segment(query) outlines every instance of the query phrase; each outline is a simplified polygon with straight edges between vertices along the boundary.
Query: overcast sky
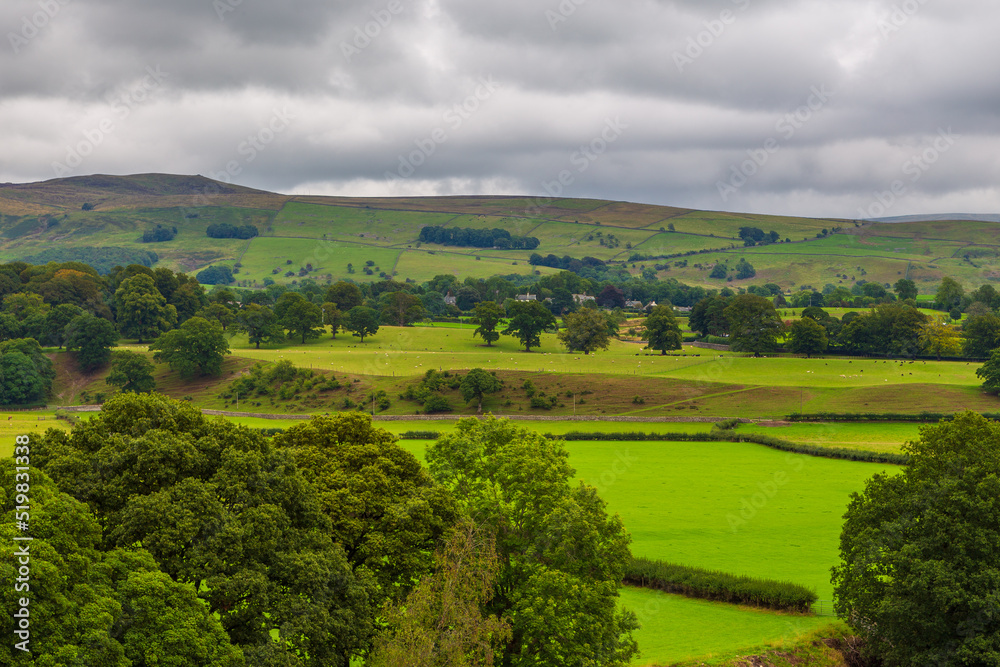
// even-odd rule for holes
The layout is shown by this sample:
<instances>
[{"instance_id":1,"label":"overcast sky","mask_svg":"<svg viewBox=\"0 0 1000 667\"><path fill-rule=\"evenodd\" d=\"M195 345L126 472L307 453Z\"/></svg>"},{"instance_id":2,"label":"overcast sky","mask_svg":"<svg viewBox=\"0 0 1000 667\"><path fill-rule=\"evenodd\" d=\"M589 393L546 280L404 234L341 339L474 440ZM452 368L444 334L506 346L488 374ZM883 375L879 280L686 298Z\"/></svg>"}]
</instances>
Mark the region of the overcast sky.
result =
<instances>
[{"instance_id":1,"label":"overcast sky","mask_svg":"<svg viewBox=\"0 0 1000 667\"><path fill-rule=\"evenodd\" d=\"M1000 213L1000 4L995 0L404 0L341 3L326 0L5 0L0 5L0 181L26 182L73 174L163 172L204 175L277 192L346 195L514 194L603 198L718 210L851 218L922 213Z\"/></svg>"}]
</instances>

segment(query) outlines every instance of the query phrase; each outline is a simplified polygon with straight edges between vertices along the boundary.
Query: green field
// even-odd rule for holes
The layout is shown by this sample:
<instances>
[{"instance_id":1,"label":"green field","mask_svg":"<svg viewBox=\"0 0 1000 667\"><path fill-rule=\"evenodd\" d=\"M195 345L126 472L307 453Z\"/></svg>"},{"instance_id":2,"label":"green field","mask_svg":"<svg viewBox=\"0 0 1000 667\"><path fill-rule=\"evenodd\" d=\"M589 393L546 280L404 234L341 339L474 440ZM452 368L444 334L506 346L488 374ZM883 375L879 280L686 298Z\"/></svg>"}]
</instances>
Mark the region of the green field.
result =
<instances>
[{"instance_id":1,"label":"green field","mask_svg":"<svg viewBox=\"0 0 1000 667\"><path fill-rule=\"evenodd\" d=\"M341 279L377 280L379 272L420 283L444 271L464 278L529 273L528 251L458 248L417 243L420 228L427 225L506 229L517 235L530 234L540 239L539 254L590 256L619 262L635 275L650 264L672 264L658 276L716 288L775 282L785 289L832 284L849 287L861 279L891 284L902 276L915 280L924 294L932 293L943 275L953 276L968 288L1000 279L1000 233L993 224L964 221L882 224L706 211L624 202L566 199L543 203L527 197L435 197L401 198L292 197L220 184L196 177L151 174L127 177L98 177L24 185L6 189L0 205L0 260L22 259L55 247L71 256L75 248L116 248L157 252L160 266L193 273L213 263L242 264L236 281L247 286L261 287L265 278L285 283L300 279L299 269L314 265L308 276L321 281ZM204 227L214 222L257 225L263 235L249 243L232 239L207 239ZM707 278L711 267L720 260L734 266L740 257L747 257L758 271L753 279L729 282ZM743 225L773 231L792 242L744 249L737 232ZM178 227L175 240L142 245L141 233L159 224ZM688 267L677 267L660 256L714 250L688 257ZM380 268L368 277L358 268L370 259ZM625 263L634 251L652 259ZM842 227L842 232L823 237L821 230ZM97 204L93 211L79 210L83 202ZM427 256L428 250L438 254L437 262ZM664 232L671 223L676 232Z\"/></svg>"}]
</instances>

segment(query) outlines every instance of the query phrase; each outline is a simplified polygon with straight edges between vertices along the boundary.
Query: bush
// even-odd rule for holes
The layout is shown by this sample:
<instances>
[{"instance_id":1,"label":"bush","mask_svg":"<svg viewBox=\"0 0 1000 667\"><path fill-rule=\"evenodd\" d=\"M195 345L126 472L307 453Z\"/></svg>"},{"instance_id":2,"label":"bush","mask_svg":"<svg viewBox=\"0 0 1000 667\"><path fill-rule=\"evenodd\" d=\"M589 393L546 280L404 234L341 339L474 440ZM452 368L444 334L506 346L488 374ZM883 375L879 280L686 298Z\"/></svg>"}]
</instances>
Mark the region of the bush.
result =
<instances>
[{"instance_id":1,"label":"bush","mask_svg":"<svg viewBox=\"0 0 1000 667\"><path fill-rule=\"evenodd\" d=\"M436 440L441 435L440 432L434 431L412 430L410 431L406 431L400 434L398 438L405 440Z\"/></svg>"},{"instance_id":2,"label":"bush","mask_svg":"<svg viewBox=\"0 0 1000 667\"><path fill-rule=\"evenodd\" d=\"M444 396L431 396L424 404L424 413L429 414L447 412L451 412L453 409L449 401Z\"/></svg>"},{"instance_id":3,"label":"bush","mask_svg":"<svg viewBox=\"0 0 1000 667\"><path fill-rule=\"evenodd\" d=\"M172 240L175 238L177 231L176 227L168 228L158 224L155 229L145 231L141 239L143 243L147 243L164 242Z\"/></svg>"},{"instance_id":4,"label":"bush","mask_svg":"<svg viewBox=\"0 0 1000 667\"><path fill-rule=\"evenodd\" d=\"M557 404L558 399L556 396L546 397L543 395L534 395L530 400L530 407L540 409L549 410Z\"/></svg>"},{"instance_id":5,"label":"bush","mask_svg":"<svg viewBox=\"0 0 1000 667\"><path fill-rule=\"evenodd\" d=\"M623 582L630 584L687 596L736 604L742 604L779 610L808 612L817 598L816 593L798 584L729 574L724 572L707 570L643 558L635 558L626 568Z\"/></svg>"}]
</instances>

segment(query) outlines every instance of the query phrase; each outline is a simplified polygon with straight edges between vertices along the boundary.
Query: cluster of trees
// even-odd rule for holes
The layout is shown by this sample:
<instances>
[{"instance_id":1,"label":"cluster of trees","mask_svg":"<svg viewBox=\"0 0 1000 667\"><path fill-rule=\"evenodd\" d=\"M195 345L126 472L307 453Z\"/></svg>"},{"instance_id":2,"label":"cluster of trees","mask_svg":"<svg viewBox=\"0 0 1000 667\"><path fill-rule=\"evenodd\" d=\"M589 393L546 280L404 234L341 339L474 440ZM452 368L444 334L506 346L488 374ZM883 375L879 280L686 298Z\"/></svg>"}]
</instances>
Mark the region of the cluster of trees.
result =
<instances>
[{"instance_id":1,"label":"cluster of trees","mask_svg":"<svg viewBox=\"0 0 1000 667\"><path fill-rule=\"evenodd\" d=\"M744 246L750 247L758 245L766 245L779 242L781 238L776 231L772 231L765 233L762 229L754 227L744 226L739 229L738 236L744 242Z\"/></svg>"},{"instance_id":2,"label":"cluster of trees","mask_svg":"<svg viewBox=\"0 0 1000 667\"><path fill-rule=\"evenodd\" d=\"M161 225L157 224L155 228L151 230L146 230L143 234L141 240L144 243L164 242L173 240L177 233L177 227L172 227L168 228Z\"/></svg>"},{"instance_id":3,"label":"cluster of trees","mask_svg":"<svg viewBox=\"0 0 1000 667\"><path fill-rule=\"evenodd\" d=\"M561 258L551 253L545 256L536 253L532 253L529 258L529 263L533 266L542 266L551 268L555 268L579 274L586 268L599 269L606 268L606 262L590 256L586 256L581 259L574 258L566 255Z\"/></svg>"},{"instance_id":4,"label":"cluster of trees","mask_svg":"<svg viewBox=\"0 0 1000 667\"><path fill-rule=\"evenodd\" d=\"M752 278L757 274L754 268L745 258L740 258L736 266L734 275L736 279L741 280ZM709 275L709 277L716 279L726 279L727 277L731 280L734 276L730 276L728 266L721 261L716 263Z\"/></svg>"},{"instance_id":5,"label":"cluster of trees","mask_svg":"<svg viewBox=\"0 0 1000 667\"><path fill-rule=\"evenodd\" d=\"M609 516L594 487L576 483L563 444L498 419L467 419L428 448L426 468L365 415L346 413L298 424L273 438L224 420L208 420L195 407L154 394L123 394L110 399L100 414L67 432L52 430L31 440L32 528L32 593L31 648L35 661L57 664L63 656L82 655L101 665L160 664L251 667L446 664L552 665L627 665L637 655L635 615L619 606L618 590L630 557L628 535L617 516ZM13 578L17 544L7 539L0 547L4 578ZM14 488L14 465L0 469L5 488ZM14 512L15 494L0 497L4 513ZM8 612L3 623L11 637L16 619ZM13 587L4 594L5 607L14 609Z\"/></svg>"},{"instance_id":6,"label":"cluster of trees","mask_svg":"<svg viewBox=\"0 0 1000 667\"><path fill-rule=\"evenodd\" d=\"M197 280L202 284L213 285L229 285L235 281L232 270L228 266L220 265L212 265L200 271L196 275Z\"/></svg>"},{"instance_id":7,"label":"cluster of trees","mask_svg":"<svg viewBox=\"0 0 1000 667\"><path fill-rule=\"evenodd\" d=\"M503 249L524 249L531 250L537 248L540 242L538 238L523 236L512 236L508 231L496 228L492 229L460 228L437 226L426 226L421 229L418 240L422 242L463 247L494 248Z\"/></svg>"},{"instance_id":8,"label":"cluster of trees","mask_svg":"<svg viewBox=\"0 0 1000 667\"><path fill-rule=\"evenodd\" d=\"M207 236L211 238L225 238L250 239L259 235L259 230L255 225L249 224L240 226L236 226L228 223L216 223L208 226L206 230Z\"/></svg>"}]
</instances>

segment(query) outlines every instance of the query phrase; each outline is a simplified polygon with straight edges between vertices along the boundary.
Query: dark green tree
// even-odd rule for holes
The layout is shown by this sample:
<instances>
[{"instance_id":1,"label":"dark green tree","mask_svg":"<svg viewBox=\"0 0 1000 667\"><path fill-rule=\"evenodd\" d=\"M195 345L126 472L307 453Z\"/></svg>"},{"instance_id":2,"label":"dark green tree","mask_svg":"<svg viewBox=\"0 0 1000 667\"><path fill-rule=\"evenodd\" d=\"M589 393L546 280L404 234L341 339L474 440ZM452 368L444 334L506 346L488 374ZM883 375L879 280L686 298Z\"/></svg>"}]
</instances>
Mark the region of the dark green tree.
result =
<instances>
[{"instance_id":1,"label":"dark green tree","mask_svg":"<svg viewBox=\"0 0 1000 667\"><path fill-rule=\"evenodd\" d=\"M19 548L26 545L30 555L30 641L26 645L31 657L27 661L11 658L19 652L11 648L3 664L63 665L76 663L82 657L84 664L120 667L139 665L190 665L194 667L242 667L246 664L240 649L232 645L223 628L199 599L191 586L173 581L144 549L133 546L102 551L101 526L85 504L60 491L44 473L34 469L30 472L31 496L31 542L15 542L15 493L0 494L0 510L6 518L0 529L0 574L4 581L15 582ZM17 643L15 610L20 609L17 599L26 595L9 585L0 596L5 634ZM22 474L15 479L14 461L6 460L0 471L1 488L12 489L26 480Z\"/></svg>"},{"instance_id":2,"label":"dark green tree","mask_svg":"<svg viewBox=\"0 0 1000 667\"><path fill-rule=\"evenodd\" d=\"M725 315L725 310L731 301L731 297L718 295L704 298L698 301L693 307L689 317L689 327L703 336L709 335L720 336L728 334L730 327L729 321Z\"/></svg>"},{"instance_id":3,"label":"dark green tree","mask_svg":"<svg viewBox=\"0 0 1000 667\"><path fill-rule=\"evenodd\" d=\"M52 429L32 442L32 464L51 475L60 488L88 506L100 524L102 549L145 547L165 573L200 597L250 663L259 666L345 667L371 645L376 610L371 604L372 584L355 576L342 548L331 539L330 519L323 513L317 491L304 477L289 450L276 446L258 432L221 419L207 420L196 407L158 395L126 393L111 397L99 415L77 425L69 433ZM43 523L71 525L60 520Z\"/></svg>"},{"instance_id":4,"label":"dark green tree","mask_svg":"<svg viewBox=\"0 0 1000 667\"><path fill-rule=\"evenodd\" d=\"M343 546L352 569L359 578L376 580L378 589L370 594L374 608L389 600L399 601L420 577L432 569L435 546L458 516L453 499L444 488L434 483L427 471L415 457L398 445L396 436L374 425L368 415L352 412L329 417L319 417L292 427L275 437L275 445L291 454L299 470L316 490L320 510L329 518L333 541Z\"/></svg>"},{"instance_id":5,"label":"dark green tree","mask_svg":"<svg viewBox=\"0 0 1000 667\"><path fill-rule=\"evenodd\" d=\"M303 344L309 339L319 338L321 334L323 325L323 314L319 306L300 297L285 308L281 318L281 326L287 330L289 338L299 338Z\"/></svg>"},{"instance_id":6,"label":"dark green tree","mask_svg":"<svg viewBox=\"0 0 1000 667\"><path fill-rule=\"evenodd\" d=\"M466 513L489 534L495 534L500 567L493 597L484 608L496 618L510 619L513 637L503 648L499 663L512 667L535 665L564 667L583 665L627 666L639 651L631 633L638 626L634 614L618 607L618 592L626 565L630 562L629 535L617 516L610 517L594 488L582 483L570 485L575 473L568 463L568 453L561 443L491 416L483 421L475 418L461 420L454 429L428 448L427 459L432 475L459 498Z\"/></svg>"},{"instance_id":7,"label":"dark green tree","mask_svg":"<svg viewBox=\"0 0 1000 667\"><path fill-rule=\"evenodd\" d=\"M285 338L284 331L278 321L277 317L270 308L255 303L251 303L241 308L237 313L233 328L247 334L249 343L254 344L256 349L260 348L261 342L279 342Z\"/></svg>"},{"instance_id":8,"label":"dark green tree","mask_svg":"<svg viewBox=\"0 0 1000 667\"><path fill-rule=\"evenodd\" d=\"M909 279L901 278L894 283L893 288L899 300L912 299L916 299L918 293L918 289L915 282Z\"/></svg>"},{"instance_id":9,"label":"dark green tree","mask_svg":"<svg viewBox=\"0 0 1000 667\"><path fill-rule=\"evenodd\" d=\"M967 357L984 358L989 356L991 351L1000 346L1000 317L992 313L972 317L965 323L964 330L963 353Z\"/></svg>"},{"instance_id":10,"label":"dark green tree","mask_svg":"<svg viewBox=\"0 0 1000 667\"><path fill-rule=\"evenodd\" d=\"M225 332L236 320L238 314L233 308L222 302L218 301L214 301L197 311L194 315L211 321L215 321L219 323Z\"/></svg>"},{"instance_id":11,"label":"dark green tree","mask_svg":"<svg viewBox=\"0 0 1000 667\"><path fill-rule=\"evenodd\" d=\"M335 283L328 288L325 297L324 301L335 303L339 310L346 312L355 307L363 304L364 297L358 285L342 280Z\"/></svg>"},{"instance_id":12,"label":"dark green tree","mask_svg":"<svg viewBox=\"0 0 1000 667\"><path fill-rule=\"evenodd\" d=\"M155 367L145 356L139 353L123 350L112 352L111 359L111 370L105 380L106 384L116 387L121 392L147 393L155 390L155 381L153 375Z\"/></svg>"},{"instance_id":13,"label":"dark green tree","mask_svg":"<svg viewBox=\"0 0 1000 667\"><path fill-rule=\"evenodd\" d=\"M68 351L76 351L76 359L80 366L87 371L91 371L108 363L111 355L111 348L115 346L119 336L113 324L105 319L88 314L83 314L73 319L65 328L66 334L65 344Z\"/></svg>"},{"instance_id":14,"label":"dark green tree","mask_svg":"<svg viewBox=\"0 0 1000 667\"><path fill-rule=\"evenodd\" d=\"M950 310L961 305L962 299L964 295L964 288L953 277L945 276L937 290L935 298L935 304L940 308L944 310Z\"/></svg>"},{"instance_id":15,"label":"dark green tree","mask_svg":"<svg viewBox=\"0 0 1000 667\"><path fill-rule=\"evenodd\" d=\"M672 306L668 302L654 307L644 321L644 327L642 338L647 341L647 348L660 351L662 356L669 350L678 350L682 348L682 338L680 328L674 315Z\"/></svg>"},{"instance_id":16,"label":"dark green tree","mask_svg":"<svg viewBox=\"0 0 1000 667\"><path fill-rule=\"evenodd\" d=\"M987 665L1000 663L1000 623L996 611L996 594L1000 587L1000 506L1000 425L969 411L937 425L921 427L919 440L903 446L911 461L901 473L879 473L868 481L862 494L852 494L840 540L840 564L833 569L835 609L866 642L867 649L889 666L916 665Z\"/></svg>"},{"instance_id":17,"label":"dark green tree","mask_svg":"<svg viewBox=\"0 0 1000 667\"><path fill-rule=\"evenodd\" d=\"M742 294L734 297L730 305L723 311L729 322L732 350L750 352L757 356L764 352L772 351L777 346L777 338L784 332L784 325L770 300L751 294Z\"/></svg>"},{"instance_id":18,"label":"dark green tree","mask_svg":"<svg viewBox=\"0 0 1000 667\"><path fill-rule=\"evenodd\" d=\"M1000 394L1000 348L992 350L987 360L976 372L977 377L983 380L982 387L984 391L994 394Z\"/></svg>"},{"instance_id":19,"label":"dark green tree","mask_svg":"<svg viewBox=\"0 0 1000 667\"><path fill-rule=\"evenodd\" d=\"M610 339L608 322L603 313L597 310L584 308L575 313L571 313L564 318L565 328L557 333L557 337L570 353L581 351L586 355L593 351L606 350L610 345Z\"/></svg>"},{"instance_id":20,"label":"dark green tree","mask_svg":"<svg viewBox=\"0 0 1000 667\"><path fill-rule=\"evenodd\" d=\"M178 328L163 334L148 347L154 352L153 359L157 362L166 362L172 370L178 371L183 379L187 379L200 375L220 375L225 357L230 352L228 343L218 322L211 322L199 317L192 317Z\"/></svg>"},{"instance_id":21,"label":"dark green tree","mask_svg":"<svg viewBox=\"0 0 1000 667\"><path fill-rule=\"evenodd\" d=\"M45 316L43 331L45 342L51 344L56 344L61 350L67 338L66 327L73 319L85 313L81 308L72 304L65 303L57 305L47 312Z\"/></svg>"},{"instance_id":22,"label":"dark green tree","mask_svg":"<svg viewBox=\"0 0 1000 667\"><path fill-rule=\"evenodd\" d=\"M392 324L396 326L406 326L424 317L424 308L419 297L404 291L382 293L379 300L381 307L381 318L383 322Z\"/></svg>"},{"instance_id":23,"label":"dark green tree","mask_svg":"<svg viewBox=\"0 0 1000 667\"><path fill-rule=\"evenodd\" d=\"M365 337L375 335L379 329L379 318L378 314L374 309L363 306L356 306L348 311L344 318L344 328L355 336L359 337L363 343Z\"/></svg>"},{"instance_id":24,"label":"dark green tree","mask_svg":"<svg viewBox=\"0 0 1000 667\"><path fill-rule=\"evenodd\" d=\"M543 332L556 325L556 320L550 311L537 301L523 301L521 302L511 302L508 310L510 317L507 326L501 333L517 338L524 347L526 352L530 352L532 347L540 346L540 337Z\"/></svg>"},{"instance_id":25,"label":"dark green tree","mask_svg":"<svg viewBox=\"0 0 1000 667\"><path fill-rule=\"evenodd\" d=\"M115 293L115 299L117 306L117 320L120 331L124 336L137 339L140 344L145 340L154 338L162 332L171 329L177 322L177 312L174 306L167 304L166 300L156 288L152 277L143 273L138 273L123 281Z\"/></svg>"},{"instance_id":26,"label":"dark green tree","mask_svg":"<svg viewBox=\"0 0 1000 667\"><path fill-rule=\"evenodd\" d=\"M475 399L478 403L477 413L482 413L482 404L485 394L490 393L495 393L501 390L502 386L502 382L497 378L495 374L490 373L481 368L473 368L464 376L459 387L463 399L467 403Z\"/></svg>"},{"instance_id":27,"label":"dark green tree","mask_svg":"<svg viewBox=\"0 0 1000 667\"><path fill-rule=\"evenodd\" d=\"M0 352L0 404L7 405L27 404L44 400L49 393L54 374L51 370L51 361L48 365L49 375L30 356L17 347L12 346ZM37 344L33 339L18 339L7 343L31 342Z\"/></svg>"},{"instance_id":28,"label":"dark green tree","mask_svg":"<svg viewBox=\"0 0 1000 667\"><path fill-rule=\"evenodd\" d=\"M813 354L820 354L827 349L829 342L825 328L811 317L803 316L802 318L793 322L789 329L786 346L790 352L800 354L805 353L808 359Z\"/></svg>"},{"instance_id":29,"label":"dark green tree","mask_svg":"<svg viewBox=\"0 0 1000 667\"><path fill-rule=\"evenodd\" d=\"M475 315L473 320L478 326L474 332L474 336L480 336L486 343L487 347L491 347L493 342L499 339L500 333L496 331L499 324L500 324L504 315L503 309L496 303L492 301L483 301L476 304L474 308Z\"/></svg>"}]
</instances>

